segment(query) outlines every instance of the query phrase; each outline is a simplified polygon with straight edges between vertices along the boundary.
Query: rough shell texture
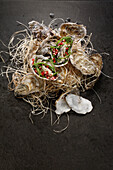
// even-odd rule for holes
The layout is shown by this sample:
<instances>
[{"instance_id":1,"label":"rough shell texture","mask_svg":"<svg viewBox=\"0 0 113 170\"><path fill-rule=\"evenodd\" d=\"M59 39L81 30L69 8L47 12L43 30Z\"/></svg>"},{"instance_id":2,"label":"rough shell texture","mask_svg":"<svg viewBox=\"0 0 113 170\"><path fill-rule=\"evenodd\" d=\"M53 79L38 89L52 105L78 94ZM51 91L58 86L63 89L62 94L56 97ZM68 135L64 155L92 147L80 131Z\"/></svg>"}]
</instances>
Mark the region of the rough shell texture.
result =
<instances>
[{"instance_id":1,"label":"rough shell texture","mask_svg":"<svg viewBox=\"0 0 113 170\"><path fill-rule=\"evenodd\" d=\"M80 42L75 39L73 42L72 47L72 55L70 55L70 60L73 66L74 66L79 70L80 70L83 75L91 75L96 73L96 66L94 62L93 63L93 59L86 54L84 48L82 47Z\"/></svg>"},{"instance_id":2,"label":"rough shell texture","mask_svg":"<svg viewBox=\"0 0 113 170\"><path fill-rule=\"evenodd\" d=\"M95 73L96 67L94 63L93 64L93 60L92 62L87 55L88 54L84 54L86 53L82 51L81 52L77 52L73 53L70 57L70 60L73 66L74 66L79 70L80 70L83 75L90 75Z\"/></svg>"},{"instance_id":3,"label":"rough shell texture","mask_svg":"<svg viewBox=\"0 0 113 170\"><path fill-rule=\"evenodd\" d=\"M61 68L56 68L56 71L58 71L58 78L57 82L62 83L65 81L67 75L67 71L66 67L59 67Z\"/></svg>"},{"instance_id":4,"label":"rough shell texture","mask_svg":"<svg viewBox=\"0 0 113 170\"><path fill-rule=\"evenodd\" d=\"M15 96L24 95L29 95L27 94L33 93L39 91L39 90L42 85L43 84L41 80L37 79L33 74L28 74L26 75L21 79L19 84L16 86L14 91L15 95Z\"/></svg>"},{"instance_id":5,"label":"rough shell texture","mask_svg":"<svg viewBox=\"0 0 113 170\"><path fill-rule=\"evenodd\" d=\"M101 71L103 66L102 57L100 54L96 53L97 54L93 54L89 57L90 59L91 60L92 60L96 67L95 74L90 76L88 79L86 75L84 78L85 84L85 89L87 89L87 90L93 87L99 77L101 73Z\"/></svg>"},{"instance_id":6,"label":"rough shell texture","mask_svg":"<svg viewBox=\"0 0 113 170\"><path fill-rule=\"evenodd\" d=\"M96 53L97 54L92 54L89 58L92 60L95 65L97 69L97 74L96 72L97 76L98 77L99 77L101 73L102 67L103 67L102 56L100 54Z\"/></svg>"},{"instance_id":7,"label":"rough shell texture","mask_svg":"<svg viewBox=\"0 0 113 170\"><path fill-rule=\"evenodd\" d=\"M61 25L60 30L60 34L62 37L70 35L74 36L76 38L83 38L86 34L86 30L85 26L76 24L77 23L65 23Z\"/></svg>"},{"instance_id":8,"label":"rough shell texture","mask_svg":"<svg viewBox=\"0 0 113 170\"><path fill-rule=\"evenodd\" d=\"M80 71L75 68L70 62L70 60L67 65L62 67L56 68L56 70L58 73L58 77L57 81L60 83L67 85L66 87L65 85L66 89L68 87L68 89L72 89L70 88L74 89L78 87L79 87L81 79L82 79L82 75Z\"/></svg>"},{"instance_id":9,"label":"rough shell texture","mask_svg":"<svg viewBox=\"0 0 113 170\"><path fill-rule=\"evenodd\" d=\"M37 38L41 40L45 39L46 37L50 35L50 30L47 28L49 27L47 27L43 24L40 23L36 21L32 21L28 23L30 29L35 38Z\"/></svg>"}]
</instances>

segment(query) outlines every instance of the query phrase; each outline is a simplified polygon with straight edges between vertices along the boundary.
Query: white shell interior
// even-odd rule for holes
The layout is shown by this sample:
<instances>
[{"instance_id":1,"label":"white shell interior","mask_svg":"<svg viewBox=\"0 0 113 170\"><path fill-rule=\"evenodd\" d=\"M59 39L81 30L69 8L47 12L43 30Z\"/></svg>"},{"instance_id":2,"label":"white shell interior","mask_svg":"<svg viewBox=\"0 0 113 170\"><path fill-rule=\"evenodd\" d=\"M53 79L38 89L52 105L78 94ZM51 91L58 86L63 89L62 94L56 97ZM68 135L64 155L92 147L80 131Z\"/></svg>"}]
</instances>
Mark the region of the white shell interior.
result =
<instances>
[{"instance_id":1,"label":"white shell interior","mask_svg":"<svg viewBox=\"0 0 113 170\"><path fill-rule=\"evenodd\" d=\"M66 97L66 101L71 108L71 109L77 113L81 114L85 114L89 112L91 112L91 111L93 108L92 103L87 99L83 98L83 97L72 94L68 94Z\"/></svg>"},{"instance_id":2,"label":"white shell interior","mask_svg":"<svg viewBox=\"0 0 113 170\"><path fill-rule=\"evenodd\" d=\"M67 104L66 100L64 99L64 95L62 95L56 102L56 110L55 111L57 115L60 115L64 113L65 112L69 112L71 109Z\"/></svg>"},{"instance_id":3,"label":"white shell interior","mask_svg":"<svg viewBox=\"0 0 113 170\"><path fill-rule=\"evenodd\" d=\"M64 113L64 112L68 112L72 109L74 111L79 114L85 114L91 112L93 108L92 104L89 100L84 98L80 96L78 96L74 94L69 94L65 97L64 98L64 93L56 102L56 109L55 111L57 115L60 115Z\"/></svg>"}]
</instances>

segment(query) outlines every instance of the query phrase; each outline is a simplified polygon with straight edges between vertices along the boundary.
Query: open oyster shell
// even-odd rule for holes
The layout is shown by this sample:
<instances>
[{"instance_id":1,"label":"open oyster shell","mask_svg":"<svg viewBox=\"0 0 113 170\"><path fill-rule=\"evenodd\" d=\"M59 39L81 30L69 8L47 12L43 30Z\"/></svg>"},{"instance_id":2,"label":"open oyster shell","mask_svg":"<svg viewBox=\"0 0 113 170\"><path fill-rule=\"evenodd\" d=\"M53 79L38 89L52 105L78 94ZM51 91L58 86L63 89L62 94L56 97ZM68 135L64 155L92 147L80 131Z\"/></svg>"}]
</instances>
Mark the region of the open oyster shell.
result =
<instances>
[{"instance_id":1,"label":"open oyster shell","mask_svg":"<svg viewBox=\"0 0 113 170\"><path fill-rule=\"evenodd\" d=\"M89 100L77 95L73 94L67 94L67 96L64 92L64 94L62 94L58 100L56 102L56 111L55 111L57 115L60 115L64 113L68 112L72 109L75 112L79 114L85 114L91 112L93 108L92 104Z\"/></svg>"},{"instance_id":2,"label":"open oyster shell","mask_svg":"<svg viewBox=\"0 0 113 170\"><path fill-rule=\"evenodd\" d=\"M37 38L41 40L43 40L50 35L50 29L47 28L49 27L46 27L43 23L39 23L39 22L32 20L34 21L29 22L28 24L31 31L35 38Z\"/></svg>"},{"instance_id":3,"label":"open oyster shell","mask_svg":"<svg viewBox=\"0 0 113 170\"><path fill-rule=\"evenodd\" d=\"M62 94L58 100L56 100L56 110L55 111L57 115L60 115L64 113L65 111L65 113L70 111L71 109L68 105L65 99L65 94L66 93Z\"/></svg>"},{"instance_id":4,"label":"open oyster shell","mask_svg":"<svg viewBox=\"0 0 113 170\"><path fill-rule=\"evenodd\" d=\"M93 61L94 65L95 64L97 72L96 70L97 77L99 77L100 76L103 65L102 56L98 53L94 53L96 54L92 54L92 55L88 57L92 60L90 61Z\"/></svg>"},{"instance_id":5,"label":"open oyster shell","mask_svg":"<svg viewBox=\"0 0 113 170\"><path fill-rule=\"evenodd\" d=\"M38 92L43 85L43 81L42 83L41 79L37 79L34 75L35 74L29 73L25 75L20 79L19 78L19 83L17 84L15 84L15 88L14 92L15 96L29 95L31 93ZM16 78L14 74L13 78Z\"/></svg>"},{"instance_id":6,"label":"open oyster shell","mask_svg":"<svg viewBox=\"0 0 113 170\"><path fill-rule=\"evenodd\" d=\"M92 112L90 111L94 108L93 107L90 101L89 100L84 98L80 96L78 96L74 94L68 94L66 97L66 101L71 109L77 113L81 114L85 114L89 112Z\"/></svg>"},{"instance_id":7,"label":"open oyster shell","mask_svg":"<svg viewBox=\"0 0 113 170\"><path fill-rule=\"evenodd\" d=\"M83 38L86 34L86 30L85 26L76 24L77 23L72 23L68 22L70 23L65 23L61 24L60 29L60 34L62 37L65 36L69 36L70 35L76 38Z\"/></svg>"},{"instance_id":8,"label":"open oyster shell","mask_svg":"<svg viewBox=\"0 0 113 170\"><path fill-rule=\"evenodd\" d=\"M96 68L95 64L89 59L89 55L88 57L87 55L84 51L81 51L77 52L73 52L71 56L70 54L70 60L73 66L74 66L79 70L80 70L83 75L90 75L94 74L96 70Z\"/></svg>"}]
</instances>

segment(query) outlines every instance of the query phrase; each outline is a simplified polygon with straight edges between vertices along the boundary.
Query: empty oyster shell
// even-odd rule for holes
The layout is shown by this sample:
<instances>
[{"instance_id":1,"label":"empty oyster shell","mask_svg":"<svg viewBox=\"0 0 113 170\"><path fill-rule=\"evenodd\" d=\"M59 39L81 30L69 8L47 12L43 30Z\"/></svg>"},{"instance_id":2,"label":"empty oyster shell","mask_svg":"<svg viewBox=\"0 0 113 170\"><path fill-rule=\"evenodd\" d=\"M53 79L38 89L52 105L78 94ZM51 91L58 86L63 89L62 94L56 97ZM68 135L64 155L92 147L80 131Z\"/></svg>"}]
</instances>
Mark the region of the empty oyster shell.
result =
<instances>
[{"instance_id":1,"label":"empty oyster shell","mask_svg":"<svg viewBox=\"0 0 113 170\"><path fill-rule=\"evenodd\" d=\"M70 35L75 37L76 38L83 38L86 34L86 30L85 26L76 24L77 23L72 23L68 22L70 23L63 23L60 28L60 34L63 38L63 36L67 36Z\"/></svg>"},{"instance_id":2,"label":"empty oyster shell","mask_svg":"<svg viewBox=\"0 0 113 170\"><path fill-rule=\"evenodd\" d=\"M65 99L65 94L66 93L62 94L58 100L56 102L56 110L55 111L57 115L60 115L64 113L65 111L65 113L70 111L71 109L68 105Z\"/></svg>"},{"instance_id":3,"label":"empty oyster shell","mask_svg":"<svg viewBox=\"0 0 113 170\"><path fill-rule=\"evenodd\" d=\"M94 54L92 54L89 58L92 60L95 65L97 70L96 75L97 73L97 77L99 77L101 73L102 67L103 67L102 56L98 53Z\"/></svg>"},{"instance_id":4,"label":"empty oyster shell","mask_svg":"<svg viewBox=\"0 0 113 170\"><path fill-rule=\"evenodd\" d=\"M16 86L14 92L15 96L25 95L29 95L31 93L38 92L42 86L43 82L35 77L34 74L29 73L27 74L20 79L22 80L20 80L18 85L16 84L15 83Z\"/></svg>"},{"instance_id":5,"label":"empty oyster shell","mask_svg":"<svg viewBox=\"0 0 113 170\"><path fill-rule=\"evenodd\" d=\"M77 113L81 114L85 114L89 112L92 112L90 111L94 108L93 107L90 101L89 100L84 98L80 96L78 96L74 94L68 94L66 97L66 101L70 108Z\"/></svg>"},{"instance_id":6,"label":"empty oyster shell","mask_svg":"<svg viewBox=\"0 0 113 170\"><path fill-rule=\"evenodd\" d=\"M79 70L80 70L83 75L90 75L95 73L96 67L94 63L93 64L93 60L92 62L84 51L78 51L80 52L76 52L71 55L70 56L70 60L73 66L74 66Z\"/></svg>"},{"instance_id":7,"label":"empty oyster shell","mask_svg":"<svg viewBox=\"0 0 113 170\"><path fill-rule=\"evenodd\" d=\"M51 35L50 34L51 29L50 29L42 23L40 23L36 21L32 21L28 23L30 29L35 38L41 39L42 40Z\"/></svg>"},{"instance_id":8,"label":"empty oyster shell","mask_svg":"<svg viewBox=\"0 0 113 170\"><path fill-rule=\"evenodd\" d=\"M99 77L101 73L102 67L103 67L102 56L100 54L96 53L97 54L91 54L93 55L89 56L90 60L94 62L92 63L94 63L96 68L95 73L95 74L91 76L87 79L87 75L84 80L85 80L85 87L87 90L93 87Z\"/></svg>"},{"instance_id":9,"label":"empty oyster shell","mask_svg":"<svg viewBox=\"0 0 113 170\"><path fill-rule=\"evenodd\" d=\"M64 94L62 94L58 100L56 102L56 109L55 111L57 115L60 115L64 113L65 111L65 113L70 111L71 109L77 113L81 114L85 114L91 112L93 108L93 107L90 101L89 100L77 95L73 94L67 94L67 97L65 92Z\"/></svg>"},{"instance_id":10,"label":"empty oyster shell","mask_svg":"<svg viewBox=\"0 0 113 170\"><path fill-rule=\"evenodd\" d=\"M72 55L70 55L70 60L73 66L74 66L79 70L80 70L83 75L91 75L95 73L96 72L96 68L95 63L91 59L85 52L84 48L82 46L81 48L81 43L75 39L74 40L72 46Z\"/></svg>"}]
</instances>

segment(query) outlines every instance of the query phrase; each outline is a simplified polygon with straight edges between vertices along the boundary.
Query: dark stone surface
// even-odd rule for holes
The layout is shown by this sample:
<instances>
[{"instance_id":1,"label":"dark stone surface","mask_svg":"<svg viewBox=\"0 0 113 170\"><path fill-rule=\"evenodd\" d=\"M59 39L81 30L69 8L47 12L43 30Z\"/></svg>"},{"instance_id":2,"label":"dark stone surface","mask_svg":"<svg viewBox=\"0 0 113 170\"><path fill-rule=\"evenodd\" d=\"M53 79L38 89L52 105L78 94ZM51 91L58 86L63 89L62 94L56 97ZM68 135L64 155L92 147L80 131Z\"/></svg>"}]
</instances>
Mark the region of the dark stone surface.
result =
<instances>
[{"instance_id":1,"label":"dark stone surface","mask_svg":"<svg viewBox=\"0 0 113 170\"><path fill-rule=\"evenodd\" d=\"M84 96L92 101L95 110L85 116L80 116L70 112L70 126L66 131L60 134L56 134L51 130L53 129L50 124L50 115L48 114L44 119L40 119L40 117L33 117L34 124L31 123L28 116L31 108L28 104L21 100L15 98L13 92L9 92L7 88L7 79L4 77L0 77L0 170L113 170L113 80L107 78L102 75L96 84L95 89L102 99L102 104L100 104L95 94L92 90L85 93ZM92 42L95 48L100 52L106 52L110 53L110 56L103 55L104 66L103 71L107 74L113 76L113 2L91 2L87 1L83 2L54 2L14 1L4 1L0 1L0 37L7 45L11 35L16 31L22 29L16 22L17 20L26 24L33 19L41 22L43 19L47 25L50 21L49 12L55 13L55 17L61 17L65 18L70 17L72 21L77 21L82 23L87 26L88 33L93 33ZM66 125L66 120L63 120L59 126L61 128ZM5 55L3 55L7 65L9 57ZM0 43L0 50L5 50L5 49ZM4 65L0 59L0 67Z\"/></svg>"}]
</instances>

